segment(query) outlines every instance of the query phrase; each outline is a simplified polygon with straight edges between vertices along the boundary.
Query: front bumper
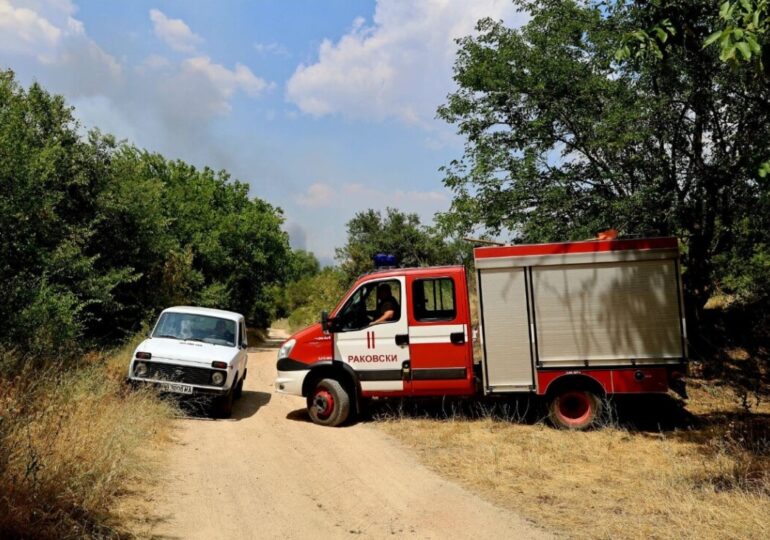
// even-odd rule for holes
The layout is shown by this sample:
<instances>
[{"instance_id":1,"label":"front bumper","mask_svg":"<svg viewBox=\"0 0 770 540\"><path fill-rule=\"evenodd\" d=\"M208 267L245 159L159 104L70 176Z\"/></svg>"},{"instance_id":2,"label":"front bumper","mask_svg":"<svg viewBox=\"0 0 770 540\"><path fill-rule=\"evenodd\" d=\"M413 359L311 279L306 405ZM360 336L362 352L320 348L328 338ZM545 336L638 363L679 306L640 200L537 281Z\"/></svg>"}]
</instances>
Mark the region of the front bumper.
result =
<instances>
[{"instance_id":1,"label":"front bumper","mask_svg":"<svg viewBox=\"0 0 770 540\"><path fill-rule=\"evenodd\" d=\"M157 387L164 384L187 384L188 386L192 386L193 392L192 394L186 394L174 392L169 392L167 393L180 396L201 395L205 395L220 396L225 395L229 392L231 387L220 387L193 385L186 383L176 383L172 381L145 379L130 377L125 381L133 387L148 386Z\"/></svg>"},{"instance_id":2,"label":"front bumper","mask_svg":"<svg viewBox=\"0 0 770 540\"><path fill-rule=\"evenodd\" d=\"M293 395L302 396L302 388L305 378L310 370L277 371L277 376L275 382L275 388L278 393Z\"/></svg>"}]
</instances>

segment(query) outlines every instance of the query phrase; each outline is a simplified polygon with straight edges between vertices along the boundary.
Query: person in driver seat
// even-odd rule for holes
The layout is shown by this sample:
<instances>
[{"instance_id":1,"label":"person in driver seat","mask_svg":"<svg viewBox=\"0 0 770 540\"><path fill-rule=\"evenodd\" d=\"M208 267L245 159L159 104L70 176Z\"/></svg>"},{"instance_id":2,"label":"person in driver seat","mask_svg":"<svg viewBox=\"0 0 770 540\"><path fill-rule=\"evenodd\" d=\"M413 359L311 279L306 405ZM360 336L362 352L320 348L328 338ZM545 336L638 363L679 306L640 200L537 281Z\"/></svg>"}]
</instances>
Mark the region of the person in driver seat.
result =
<instances>
[{"instance_id":1,"label":"person in driver seat","mask_svg":"<svg viewBox=\"0 0 770 540\"><path fill-rule=\"evenodd\" d=\"M398 303L392 294L391 288L389 284L380 284L377 289L377 317L370 325L378 324L398 319L400 315L400 308Z\"/></svg>"},{"instance_id":2,"label":"person in driver seat","mask_svg":"<svg viewBox=\"0 0 770 540\"><path fill-rule=\"evenodd\" d=\"M234 343L234 335L228 326L229 326L225 321L220 319L216 322L214 338L217 339L221 339L229 343Z\"/></svg>"}]
</instances>

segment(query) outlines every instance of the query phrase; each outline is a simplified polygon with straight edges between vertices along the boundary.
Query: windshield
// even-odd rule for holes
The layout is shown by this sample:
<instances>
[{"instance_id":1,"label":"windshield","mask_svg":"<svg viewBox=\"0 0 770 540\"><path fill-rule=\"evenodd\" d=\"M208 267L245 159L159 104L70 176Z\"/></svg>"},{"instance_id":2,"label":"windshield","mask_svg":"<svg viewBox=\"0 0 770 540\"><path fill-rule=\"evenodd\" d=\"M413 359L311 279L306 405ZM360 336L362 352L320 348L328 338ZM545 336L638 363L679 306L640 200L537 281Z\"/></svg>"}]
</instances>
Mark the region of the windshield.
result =
<instances>
[{"instance_id":1,"label":"windshield","mask_svg":"<svg viewBox=\"0 0 770 540\"><path fill-rule=\"evenodd\" d=\"M229 346L235 346L236 326L235 321L210 316L184 313L164 312L161 316L151 337L199 341L207 343Z\"/></svg>"}]
</instances>

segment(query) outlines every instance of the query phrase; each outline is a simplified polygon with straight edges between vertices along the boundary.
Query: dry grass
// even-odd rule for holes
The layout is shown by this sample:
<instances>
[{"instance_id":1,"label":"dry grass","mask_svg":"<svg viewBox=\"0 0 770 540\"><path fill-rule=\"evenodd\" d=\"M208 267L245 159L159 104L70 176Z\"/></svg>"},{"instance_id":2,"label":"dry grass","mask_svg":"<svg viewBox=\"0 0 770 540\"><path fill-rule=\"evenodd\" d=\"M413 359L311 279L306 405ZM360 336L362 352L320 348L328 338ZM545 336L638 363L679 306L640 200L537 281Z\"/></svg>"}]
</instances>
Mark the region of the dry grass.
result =
<instances>
[{"instance_id":1,"label":"dry grass","mask_svg":"<svg viewBox=\"0 0 770 540\"><path fill-rule=\"evenodd\" d=\"M475 415L461 414L442 419L398 414L387 415L379 421L382 428L416 450L426 465L500 505L520 513L560 535L575 538L770 538L770 407L763 403L751 414L742 413L737 398L730 390L696 383L689 408L694 415L694 427L650 430L610 427L583 433L558 431L540 423L529 424L514 423L495 414Z\"/></svg>"},{"instance_id":2,"label":"dry grass","mask_svg":"<svg viewBox=\"0 0 770 540\"><path fill-rule=\"evenodd\" d=\"M77 368L64 371L54 366L44 369L27 369L12 380L0 379L0 538L69 538L130 536L127 527L128 516L119 511L118 501L136 486L150 478L155 464L151 448L166 435L170 418L176 413L173 405L161 401L151 391L131 391L122 383L134 343L107 358L95 355L85 358Z\"/></svg>"}]
</instances>

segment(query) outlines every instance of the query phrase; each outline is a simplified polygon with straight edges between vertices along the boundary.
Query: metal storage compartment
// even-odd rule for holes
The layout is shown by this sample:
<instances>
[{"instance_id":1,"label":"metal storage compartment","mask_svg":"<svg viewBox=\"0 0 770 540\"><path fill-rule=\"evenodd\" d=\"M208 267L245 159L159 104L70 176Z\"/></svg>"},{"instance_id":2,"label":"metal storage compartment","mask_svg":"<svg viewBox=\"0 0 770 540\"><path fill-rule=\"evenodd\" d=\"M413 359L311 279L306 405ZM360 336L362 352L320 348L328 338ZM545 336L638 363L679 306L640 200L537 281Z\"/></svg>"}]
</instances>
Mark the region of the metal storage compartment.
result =
<instances>
[{"instance_id":1,"label":"metal storage compartment","mask_svg":"<svg viewBox=\"0 0 770 540\"><path fill-rule=\"evenodd\" d=\"M478 279L484 366L484 384L486 391L514 391L533 387L535 370L553 368L602 367L680 363L686 355L677 243L675 239L652 239L579 242L528 246L512 246L477 249L475 253Z\"/></svg>"},{"instance_id":2,"label":"metal storage compartment","mask_svg":"<svg viewBox=\"0 0 770 540\"><path fill-rule=\"evenodd\" d=\"M595 265L544 266L533 269L533 291L539 362L544 366L613 365L683 358L675 262L673 260L610 263Z\"/></svg>"},{"instance_id":3,"label":"metal storage compartment","mask_svg":"<svg viewBox=\"0 0 770 540\"><path fill-rule=\"evenodd\" d=\"M529 336L529 321L527 305L527 286L524 268L492 269L479 271L479 298L483 315L483 321L481 338L485 357L495 359L495 362L484 362L486 386L498 391L530 389L534 384L534 377Z\"/></svg>"}]
</instances>

